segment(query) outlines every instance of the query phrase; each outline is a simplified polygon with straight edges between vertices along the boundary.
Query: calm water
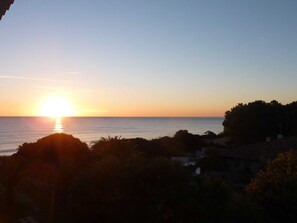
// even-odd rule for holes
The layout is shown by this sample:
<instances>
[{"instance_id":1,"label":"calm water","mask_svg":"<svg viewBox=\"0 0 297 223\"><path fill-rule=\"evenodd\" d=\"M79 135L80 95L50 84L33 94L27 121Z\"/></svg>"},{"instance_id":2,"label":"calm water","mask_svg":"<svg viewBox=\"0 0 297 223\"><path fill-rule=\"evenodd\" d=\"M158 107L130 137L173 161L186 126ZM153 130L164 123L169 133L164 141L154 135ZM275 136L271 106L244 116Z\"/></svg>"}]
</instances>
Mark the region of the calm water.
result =
<instances>
[{"instance_id":1,"label":"calm water","mask_svg":"<svg viewBox=\"0 0 297 223\"><path fill-rule=\"evenodd\" d=\"M84 117L76 118L68 118L58 119L35 117L0 117L0 155L8 155L14 153L18 147L20 145L26 142L33 142L40 138L56 132L62 132L73 135L79 138L88 144L103 137L112 136L120 136L123 138L129 138L140 137L148 139L156 138L162 136L173 136L175 132L181 129L185 129L194 134L202 134L209 130L218 133L223 130L222 123L224 118L100 118L89 118Z\"/></svg>"}]
</instances>

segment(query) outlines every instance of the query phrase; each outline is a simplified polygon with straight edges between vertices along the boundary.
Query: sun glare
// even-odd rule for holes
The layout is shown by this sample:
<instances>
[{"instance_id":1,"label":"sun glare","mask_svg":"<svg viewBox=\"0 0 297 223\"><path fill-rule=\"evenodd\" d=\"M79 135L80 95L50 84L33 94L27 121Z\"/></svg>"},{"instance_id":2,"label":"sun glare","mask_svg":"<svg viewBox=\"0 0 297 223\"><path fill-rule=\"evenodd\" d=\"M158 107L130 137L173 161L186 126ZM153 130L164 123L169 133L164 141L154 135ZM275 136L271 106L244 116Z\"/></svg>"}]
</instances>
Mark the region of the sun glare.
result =
<instances>
[{"instance_id":1,"label":"sun glare","mask_svg":"<svg viewBox=\"0 0 297 223\"><path fill-rule=\"evenodd\" d=\"M53 117L57 118L61 117L74 116L75 114L74 108L73 107L70 102L63 98L55 97L56 98L51 98L45 101L42 106L41 109L41 116Z\"/></svg>"}]
</instances>

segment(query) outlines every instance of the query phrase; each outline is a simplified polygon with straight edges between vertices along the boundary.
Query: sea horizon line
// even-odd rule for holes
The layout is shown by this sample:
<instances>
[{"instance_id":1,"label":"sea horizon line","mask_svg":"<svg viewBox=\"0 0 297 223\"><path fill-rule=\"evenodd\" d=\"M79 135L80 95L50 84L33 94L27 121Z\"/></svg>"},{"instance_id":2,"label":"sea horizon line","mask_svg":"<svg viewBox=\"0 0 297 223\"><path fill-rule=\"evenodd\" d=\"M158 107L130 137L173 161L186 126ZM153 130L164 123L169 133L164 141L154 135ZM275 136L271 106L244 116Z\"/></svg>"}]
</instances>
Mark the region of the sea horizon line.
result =
<instances>
[{"instance_id":1,"label":"sea horizon line","mask_svg":"<svg viewBox=\"0 0 297 223\"><path fill-rule=\"evenodd\" d=\"M11 116L7 115L9 116L0 116L0 118L50 118L54 119L61 118L224 118L224 116L66 116L58 117L40 116L26 116L28 115L20 116Z\"/></svg>"}]
</instances>

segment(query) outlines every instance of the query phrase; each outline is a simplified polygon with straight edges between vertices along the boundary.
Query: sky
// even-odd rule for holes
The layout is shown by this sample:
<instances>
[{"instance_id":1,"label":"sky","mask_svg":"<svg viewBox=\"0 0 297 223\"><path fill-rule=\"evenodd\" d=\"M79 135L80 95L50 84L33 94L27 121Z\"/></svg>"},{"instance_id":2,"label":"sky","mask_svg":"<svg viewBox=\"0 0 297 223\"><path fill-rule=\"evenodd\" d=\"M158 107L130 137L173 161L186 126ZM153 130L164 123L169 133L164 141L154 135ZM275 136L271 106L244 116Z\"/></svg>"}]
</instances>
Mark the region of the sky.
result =
<instances>
[{"instance_id":1,"label":"sky","mask_svg":"<svg viewBox=\"0 0 297 223\"><path fill-rule=\"evenodd\" d=\"M293 0L144 0L52 0L48 1L32 0L16 0L0 22L0 116L28 116L41 115L41 109L52 97L61 98L72 106L77 116L223 116L225 112L239 103L245 103L256 100L277 101L286 104L296 100L297 92L297 1Z\"/></svg>"}]
</instances>

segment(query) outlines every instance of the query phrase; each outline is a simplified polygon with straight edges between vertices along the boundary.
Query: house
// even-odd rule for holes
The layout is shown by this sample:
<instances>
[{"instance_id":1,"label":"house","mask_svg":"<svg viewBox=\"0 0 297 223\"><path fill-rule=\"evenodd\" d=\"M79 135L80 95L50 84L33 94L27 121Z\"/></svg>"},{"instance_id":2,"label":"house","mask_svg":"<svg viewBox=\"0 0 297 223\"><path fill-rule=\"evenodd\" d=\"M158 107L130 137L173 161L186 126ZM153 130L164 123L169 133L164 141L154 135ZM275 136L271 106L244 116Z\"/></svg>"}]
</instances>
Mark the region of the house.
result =
<instances>
[{"instance_id":1,"label":"house","mask_svg":"<svg viewBox=\"0 0 297 223\"><path fill-rule=\"evenodd\" d=\"M190 168L192 172L192 176L196 176L201 174L201 169L200 162L203 158L205 155L205 150L206 152L207 148L201 148L201 150L196 150L195 155L189 156L179 156L171 157L171 160L176 161L180 163L185 167L189 167Z\"/></svg>"},{"instance_id":2,"label":"house","mask_svg":"<svg viewBox=\"0 0 297 223\"><path fill-rule=\"evenodd\" d=\"M196 159L195 157L187 156L181 156L179 157L171 157L171 160L176 161L180 163L184 166L186 167L189 166L195 166L196 164Z\"/></svg>"},{"instance_id":3,"label":"house","mask_svg":"<svg viewBox=\"0 0 297 223\"><path fill-rule=\"evenodd\" d=\"M223 177L233 184L241 184L245 185L250 182L250 180L256 176L259 171L263 169L269 160L272 160L280 153L286 152L290 150L297 150L297 136L293 137L289 137L281 139L274 140L262 142L254 144L245 145L227 149L217 149L211 153L207 151L207 158L214 160L215 164L215 168L203 170L204 174L214 176L218 176Z\"/></svg>"}]
</instances>

